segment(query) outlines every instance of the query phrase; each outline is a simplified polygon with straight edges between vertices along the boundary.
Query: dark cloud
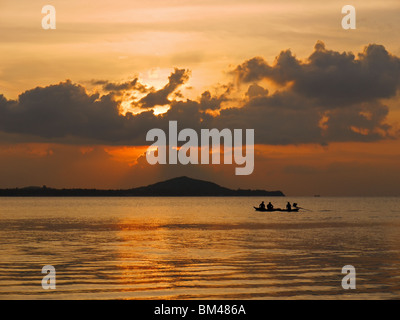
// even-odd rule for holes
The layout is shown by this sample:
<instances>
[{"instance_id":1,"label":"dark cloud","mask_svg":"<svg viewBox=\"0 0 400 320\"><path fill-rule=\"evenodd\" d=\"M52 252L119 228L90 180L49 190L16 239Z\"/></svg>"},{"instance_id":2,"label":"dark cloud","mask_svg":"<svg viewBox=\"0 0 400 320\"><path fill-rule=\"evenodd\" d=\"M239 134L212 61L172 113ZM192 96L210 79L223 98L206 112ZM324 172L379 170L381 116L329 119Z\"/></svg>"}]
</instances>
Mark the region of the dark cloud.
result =
<instances>
[{"instance_id":1,"label":"dark cloud","mask_svg":"<svg viewBox=\"0 0 400 320\"><path fill-rule=\"evenodd\" d=\"M251 59L236 68L234 73L240 83L247 83L264 79L270 79L281 85L291 83L291 90L311 99L318 99L322 106L330 107L344 107L351 104L369 101L373 99L389 98L394 96L400 84L400 59L390 54L383 46L374 44L369 45L359 54L357 60L353 53L339 52L327 50L323 42L319 42L315 45L314 52L303 62L297 59L289 50L281 52L272 67L263 59L259 57Z\"/></svg>"},{"instance_id":2,"label":"dark cloud","mask_svg":"<svg viewBox=\"0 0 400 320\"><path fill-rule=\"evenodd\" d=\"M177 120L179 129L192 128L198 131L203 128L255 129L256 143L273 144L327 143L341 141L373 141L390 138L391 126L386 122L390 111L381 99L394 97L400 86L400 59L387 52L383 46L370 45L357 55L327 50L322 42L318 42L312 54L304 61L298 59L288 50L281 52L272 66L260 57L251 59L238 66L233 72L240 86L227 85L219 87L213 95L210 90L206 90L196 99L185 99L177 89L189 80L189 70L175 69L169 77L166 85L160 90L148 88L136 79L120 83L97 81L106 94L90 93L81 85L68 81L46 87L39 87L25 92L16 100L9 100L0 94L0 131L3 137L11 134L20 136L21 141L47 141L83 144L91 143L121 145L146 145L145 135L150 129L160 128L168 132L168 121ZM120 113L120 97L130 90L142 93L142 97L134 101L133 105L147 110L137 115L128 112L125 116ZM169 111L161 115L154 115L152 108L169 104ZM266 78L278 84L278 90L271 93L263 82ZM209 110L218 111L211 115Z\"/></svg>"},{"instance_id":3,"label":"dark cloud","mask_svg":"<svg viewBox=\"0 0 400 320\"><path fill-rule=\"evenodd\" d=\"M229 96L231 89L232 89L230 85L226 85L228 86L223 86L224 92L221 94L213 96L210 92L209 90L205 91L201 96L200 101L200 106L202 110L217 110L222 108L221 103L229 101Z\"/></svg>"},{"instance_id":4,"label":"dark cloud","mask_svg":"<svg viewBox=\"0 0 400 320\"><path fill-rule=\"evenodd\" d=\"M101 96L97 94L89 94L82 85L73 84L70 80L46 87L39 87L27 91L20 95L17 101L0 100L0 130L9 133L32 135L49 140L77 142L72 138L82 139L82 142L90 140L108 143L116 143L120 140L128 141L138 133L131 124L133 118L120 116L118 103L114 101L111 94ZM142 118L147 117L144 113Z\"/></svg>"},{"instance_id":5,"label":"dark cloud","mask_svg":"<svg viewBox=\"0 0 400 320\"><path fill-rule=\"evenodd\" d=\"M134 102L133 104L140 107L145 109L152 108L156 106L162 106L170 104L172 102L168 98L177 88L186 82L189 78L189 71L184 69L178 69L176 68L174 72L170 75L168 84L158 91L154 91L149 93L138 102Z\"/></svg>"},{"instance_id":6,"label":"dark cloud","mask_svg":"<svg viewBox=\"0 0 400 320\"><path fill-rule=\"evenodd\" d=\"M322 130L319 125L319 122L321 117L318 111L309 107L308 100L293 93L276 93L270 96L256 96L251 99L241 108L230 108L221 111L219 118L214 118L213 125L220 128L224 127L233 128L254 128L256 135L256 142L266 144L280 144L317 143L324 143L322 136Z\"/></svg>"},{"instance_id":7,"label":"dark cloud","mask_svg":"<svg viewBox=\"0 0 400 320\"><path fill-rule=\"evenodd\" d=\"M327 141L362 141L366 142L381 139L389 136L387 133L390 128L390 126L384 122L389 112L388 107L380 103L376 102L377 103L367 103L360 105L355 105L350 108L340 109L330 111L326 114L328 118L325 124L324 137Z\"/></svg>"},{"instance_id":8,"label":"dark cloud","mask_svg":"<svg viewBox=\"0 0 400 320\"><path fill-rule=\"evenodd\" d=\"M249 97L249 99L252 99L256 97L260 97L267 96L269 92L268 91L268 90L259 85L255 83L249 86L247 91L245 95Z\"/></svg>"},{"instance_id":9,"label":"dark cloud","mask_svg":"<svg viewBox=\"0 0 400 320\"><path fill-rule=\"evenodd\" d=\"M138 78L133 79L133 80L125 82L117 83L107 81L103 83L103 90L108 91L118 91L133 90L138 91L142 93L146 93L149 89L138 81Z\"/></svg>"}]
</instances>

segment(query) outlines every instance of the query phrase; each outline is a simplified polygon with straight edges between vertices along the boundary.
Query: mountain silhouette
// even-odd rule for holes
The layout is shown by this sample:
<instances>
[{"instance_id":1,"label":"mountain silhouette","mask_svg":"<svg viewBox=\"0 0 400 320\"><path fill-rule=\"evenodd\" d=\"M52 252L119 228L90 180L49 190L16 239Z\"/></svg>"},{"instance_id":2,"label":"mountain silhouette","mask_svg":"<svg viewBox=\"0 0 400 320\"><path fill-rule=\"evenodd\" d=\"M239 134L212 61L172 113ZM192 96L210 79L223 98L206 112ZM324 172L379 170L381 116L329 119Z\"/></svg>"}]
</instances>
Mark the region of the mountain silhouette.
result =
<instances>
[{"instance_id":1,"label":"mountain silhouette","mask_svg":"<svg viewBox=\"0 0 400 320\"><path fill-rule=\"evenodd\" d=\"M50 188L45 186L41 187L35 187L8 189L0 189L0 196L91 196L106 196L155 196L159 197L166 196L191 196L195 197L208 196L219 196L223 197L236 196L285 196L281 191L249 190L245 190L241 189L235 190L223 187L212 182L190 178L185 176L182 176L146 186L123 190L110 190L88 189L58 189Z\"/></svg>"},{"instance_id":2,"label":"mountain silhouette","mask_svg":"<svg viewBox=\"0 0 400 320\"><path fill-rule=\"evenodd\" d=\"M136 194L150 195L157 196L284 196L283 192L277 191L253 190L234 190L222 187L215 183L207 181L195 179L183 176L160 182L144 187L137 188L131 190Z\"/></svg>"}]
</instances>

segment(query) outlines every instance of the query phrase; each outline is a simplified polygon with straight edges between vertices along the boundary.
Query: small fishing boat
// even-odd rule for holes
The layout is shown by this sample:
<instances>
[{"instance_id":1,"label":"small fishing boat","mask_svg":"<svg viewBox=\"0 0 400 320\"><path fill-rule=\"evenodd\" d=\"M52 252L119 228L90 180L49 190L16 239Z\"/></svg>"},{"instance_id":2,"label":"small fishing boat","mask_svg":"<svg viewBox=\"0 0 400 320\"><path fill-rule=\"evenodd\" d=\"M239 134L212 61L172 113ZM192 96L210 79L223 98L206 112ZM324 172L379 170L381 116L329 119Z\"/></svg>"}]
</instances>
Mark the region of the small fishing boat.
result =
<instances>
[{"instance_id":1,"label":"small fishing boat","mask_svg":"<svg viewBox=\"0 0 400 320\"><path fill-rule=\"evenodd\" d=\"M276 208L271 209L255 207L253 208L257 211L268 212L280 211L281 212L298 212L299 210L299 208L292 208L290 211L286 209Z\"/></svg>"}]
</instances>

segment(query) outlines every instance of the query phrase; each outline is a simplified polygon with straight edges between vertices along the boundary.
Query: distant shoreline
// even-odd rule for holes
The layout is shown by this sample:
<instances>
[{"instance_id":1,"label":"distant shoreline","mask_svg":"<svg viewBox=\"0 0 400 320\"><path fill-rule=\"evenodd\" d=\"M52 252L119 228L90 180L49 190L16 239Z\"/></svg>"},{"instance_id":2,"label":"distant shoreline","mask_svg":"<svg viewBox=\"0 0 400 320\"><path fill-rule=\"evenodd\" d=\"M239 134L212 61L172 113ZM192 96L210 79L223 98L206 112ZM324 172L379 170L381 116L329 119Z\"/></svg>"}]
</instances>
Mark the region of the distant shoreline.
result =
<instances>
[{"instance_id":1,"label":"distant shoreline","mask_svg":"<svg viewBox=\"0 0 400 320\"><path fill-rule=\"evenodd\" d=\"M233 190L223 187L211 182L184 177L179 177L142 187L127 189L106 190L96 189L87 189L79 188L63 189L49 188L45 186L41 187L10 188L4 189L0 189L0 197L253 197L284 197L285 195L280 191L274 191L242 189Z\"/></svg>"},{"instance_id":2,"label":"distant shoreline","mask_svg":"<svg viewBox=\"0 0 400 320\"><path fill-rule=\"evenodd\" d=\"M225 198L246 197L284 197L286 196L274 195L0 195L0 198L208 198L206 197L213 198Z\"/></svg>"},{"instance_id":3,"label":"distant shoreline","mask_svg":"<svg viewBox=\"0 0 400 320\"><path fill-rule=\"evenodd\" d=\"M248 190L233 190L232 194L197 194L187 193L183 194L167 193L154 193L130 192L130 190L109 190L87 189L58 189L36 190L29 190L16 188L14 189L0 189L0 197L251 197L268 196L285 197L285 195L279 191Z\"/></svg>"}]
</instances>

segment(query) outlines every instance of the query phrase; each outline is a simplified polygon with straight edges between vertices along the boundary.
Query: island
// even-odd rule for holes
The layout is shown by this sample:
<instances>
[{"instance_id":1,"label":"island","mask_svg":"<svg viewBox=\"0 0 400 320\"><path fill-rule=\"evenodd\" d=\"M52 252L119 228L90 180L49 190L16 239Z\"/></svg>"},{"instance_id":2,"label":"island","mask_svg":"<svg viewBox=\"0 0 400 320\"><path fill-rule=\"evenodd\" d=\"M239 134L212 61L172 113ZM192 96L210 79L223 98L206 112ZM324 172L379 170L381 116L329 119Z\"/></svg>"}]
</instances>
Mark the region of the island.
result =
<instances>
[{"instance_id":1,"label":"island","mask_svg":"<svg viewBox=\"0 0 400 320\"><path fill-rule=\"evenodd\" d=\"M207 181L195 179L184 176L171 179L146 186L129 189L106 190L100 189L81 189L77 188L69 189L59 189L47 187L30 187L18 188L0 189L0 196L3 197L190 197L238 197L261 196L265 197L280 196L286 196L280 191L252 190L239 189L235 190L223 187L215 183Z\"/></svg>"}]
</instances>

